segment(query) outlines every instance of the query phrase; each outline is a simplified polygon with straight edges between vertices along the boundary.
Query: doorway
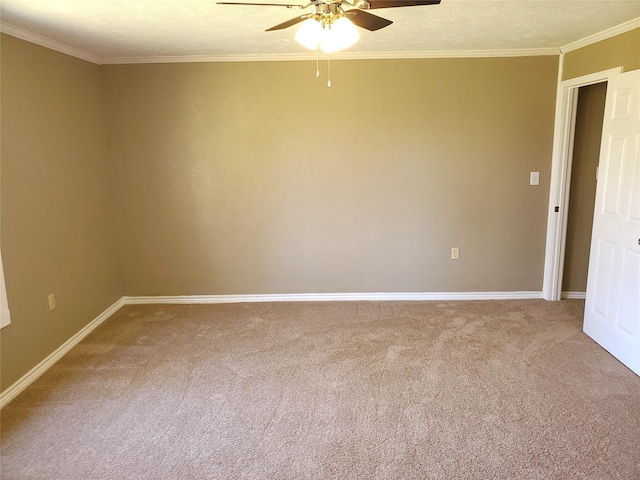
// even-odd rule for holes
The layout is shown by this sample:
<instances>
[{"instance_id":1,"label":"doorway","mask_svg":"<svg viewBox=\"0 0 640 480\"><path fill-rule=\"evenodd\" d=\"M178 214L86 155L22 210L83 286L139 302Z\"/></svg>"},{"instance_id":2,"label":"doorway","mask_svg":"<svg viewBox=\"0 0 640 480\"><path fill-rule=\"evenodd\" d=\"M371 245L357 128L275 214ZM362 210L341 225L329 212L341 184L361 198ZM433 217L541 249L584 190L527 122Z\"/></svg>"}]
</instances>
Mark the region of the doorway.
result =
<instances>
[{"instance_id":1,"label":"doorway","mask_svg":"<svg viewBox=\"0 0 640 480\"><path fill-rule=\"evenodd\" d=\"M567 242L567 233L571 175L579 90L582 87L598 84L607 83L610 78L621 73L622 67L615 68L565 81L559 82L556 103L553 152L550 185L543 285L543 298L553 301L560 300L562 296L565 261L565 249ZM593 217L593 205L591 205L591 220ZM590 240L591 233L587 235Z\"/></svg>"},{"instance_id":2,"label":"doorway","mask_svg":"<svg viewBox=\"0 0 640 480\"><path fill-rule=\"evenodd\" d=\"M562 284L562 298L585 298L589 257L596 191L596 182L600 151L607 85L606 81L595 84L579 87L578 92L570 182L566 239Z\"/></svg>"}]
</instances>

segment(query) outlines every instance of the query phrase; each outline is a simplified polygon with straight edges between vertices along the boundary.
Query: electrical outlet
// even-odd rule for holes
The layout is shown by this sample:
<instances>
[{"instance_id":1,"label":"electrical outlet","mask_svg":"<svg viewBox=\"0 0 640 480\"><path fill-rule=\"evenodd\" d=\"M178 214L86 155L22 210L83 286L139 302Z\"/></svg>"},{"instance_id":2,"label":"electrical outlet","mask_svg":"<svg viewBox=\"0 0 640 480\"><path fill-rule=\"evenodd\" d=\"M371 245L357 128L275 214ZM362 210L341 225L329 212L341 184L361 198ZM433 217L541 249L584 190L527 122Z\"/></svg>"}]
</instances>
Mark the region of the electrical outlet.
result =
<instances>
[{"instance_id":1,"label":"electrical outlet","mask_svg":"<svg viewBox=\"0 0 640 480\"><path fill-rule=\"evenodd\" d=\"M455 259L455 260L459 259L459 248L457 247L453 247L451 250L451 259Z\"/></svg>"},{"instance_id":2,"label":"electrical outlet","mask_svg":"<svg viewBox=\"0 0 640 480\"><path fill-rule=\"evenodd\" d=\"M49 309L52 310L56 307L56 302L55 297L53 293L51 293L48 297Z\"/></svg>"}]
</instances>

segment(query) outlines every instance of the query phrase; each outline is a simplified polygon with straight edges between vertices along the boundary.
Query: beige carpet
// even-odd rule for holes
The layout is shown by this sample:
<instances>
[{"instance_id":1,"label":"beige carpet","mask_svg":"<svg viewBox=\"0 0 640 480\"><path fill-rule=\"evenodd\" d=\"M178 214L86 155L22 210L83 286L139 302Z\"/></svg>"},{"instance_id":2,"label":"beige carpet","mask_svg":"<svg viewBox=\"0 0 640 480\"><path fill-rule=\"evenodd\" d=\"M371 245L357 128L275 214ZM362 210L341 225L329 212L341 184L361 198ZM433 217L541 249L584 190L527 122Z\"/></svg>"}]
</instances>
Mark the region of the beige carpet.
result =
<instances>
[{"instance_id":1,"label":"beige carpet","mask_svg":"<svg viewBox=\"0 0 640 480\"><path fill-rule=\"evenodd\" d=\"M127 306L105 323L2 411L2 479L474 479L640 479L640 380L581 332L582 301L530 301L246 304L179 306Z\"/></svg>"}]
</instances>

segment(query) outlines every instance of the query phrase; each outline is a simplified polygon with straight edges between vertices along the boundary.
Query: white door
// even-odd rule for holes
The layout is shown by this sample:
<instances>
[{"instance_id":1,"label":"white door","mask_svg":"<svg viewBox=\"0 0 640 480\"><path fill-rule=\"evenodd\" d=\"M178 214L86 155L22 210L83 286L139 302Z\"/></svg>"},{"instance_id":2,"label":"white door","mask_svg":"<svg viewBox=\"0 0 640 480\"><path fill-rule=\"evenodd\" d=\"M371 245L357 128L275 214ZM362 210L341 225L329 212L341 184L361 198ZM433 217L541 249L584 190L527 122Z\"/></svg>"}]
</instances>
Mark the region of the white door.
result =
<instances>
[{"instance_id":1,"label":"white door","mask_svg":"<svg viewBox=\"0 0 640 480\"><path fill-rule=\"evenodd\" d=\"M640 69L612 77L608 83L602 139L587 285L584 325L584 332L640 376Z\"/></svg>"}]
</instances>

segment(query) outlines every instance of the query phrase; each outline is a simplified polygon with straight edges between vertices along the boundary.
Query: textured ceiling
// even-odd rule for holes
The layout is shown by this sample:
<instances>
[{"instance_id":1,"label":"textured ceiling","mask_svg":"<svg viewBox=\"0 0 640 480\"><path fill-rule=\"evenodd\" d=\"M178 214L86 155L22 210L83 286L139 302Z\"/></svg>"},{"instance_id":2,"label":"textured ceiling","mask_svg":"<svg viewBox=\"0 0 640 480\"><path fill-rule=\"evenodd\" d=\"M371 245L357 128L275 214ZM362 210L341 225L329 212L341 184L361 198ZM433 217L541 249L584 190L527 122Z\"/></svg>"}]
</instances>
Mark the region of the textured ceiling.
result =
<instances>
[{"instance_id":1,"label":"textured ceiling","mask_svg":"<svg viewBox=\"0 0 640 480\"><path fill-rule=\"evenodd\" d=\"M297 27L271 32L264 29L314 9L310 8L302 12L281 7L263 7L218 5L212 0L1 0L0 11L4 31L30 33L86 53L105 62L153 57L177 57L200 56L214 57L287 56L314 55L296 43L293 38ZM406 52L496 51L542 49L555 49L640 17L640 0L442 0L441 5L376 10L371 12L393 21L392 25L373 33L360 28L361 40L346 52L351 55L373 56L380 54L389 56ZM281 0L252 0L270 2Z\"/></svg>"}]
</instances>

